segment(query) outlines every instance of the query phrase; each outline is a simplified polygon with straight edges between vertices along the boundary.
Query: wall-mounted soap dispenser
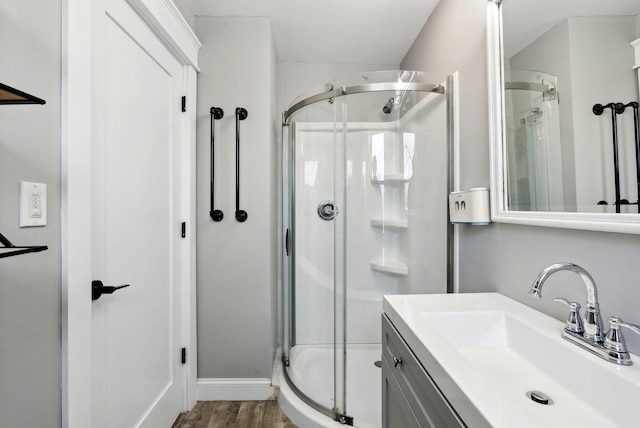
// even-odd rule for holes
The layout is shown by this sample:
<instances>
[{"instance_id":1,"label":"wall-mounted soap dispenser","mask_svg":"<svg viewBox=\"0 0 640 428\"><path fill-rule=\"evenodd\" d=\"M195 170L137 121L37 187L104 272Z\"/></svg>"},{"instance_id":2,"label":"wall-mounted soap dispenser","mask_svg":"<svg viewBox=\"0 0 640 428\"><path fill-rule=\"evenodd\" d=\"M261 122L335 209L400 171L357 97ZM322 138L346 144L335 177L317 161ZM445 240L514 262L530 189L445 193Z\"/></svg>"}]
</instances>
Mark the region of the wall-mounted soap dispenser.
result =
<instances>
[{"instance_id":1,"label":"wall-mounted soap dispenser","mask_svg":"<svg viewBox=\"0 0 640 428\"><path fill-rule=\"evenodd\" d=\"M451 192L449 196L449 210L451 223L456 224L489 225L490 221L489 189L486 187L474 188L467 191L461 191Z\"/></svg>"}]
</instances>

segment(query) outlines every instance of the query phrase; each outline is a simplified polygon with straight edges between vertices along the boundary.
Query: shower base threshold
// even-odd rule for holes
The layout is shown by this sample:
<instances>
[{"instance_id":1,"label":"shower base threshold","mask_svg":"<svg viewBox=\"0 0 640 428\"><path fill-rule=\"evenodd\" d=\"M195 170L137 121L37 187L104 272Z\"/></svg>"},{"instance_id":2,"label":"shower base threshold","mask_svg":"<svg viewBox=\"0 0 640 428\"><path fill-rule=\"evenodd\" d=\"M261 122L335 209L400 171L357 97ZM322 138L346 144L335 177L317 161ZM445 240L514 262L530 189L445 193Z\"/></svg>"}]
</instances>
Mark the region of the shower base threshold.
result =
<instances>
[{"instance_id":1,"label":"shower base threshold","mask_svg":"<svg viewBox=\"0 0 640 428\"><path fill-rule=\"evenodd\" d=\"M381 344L357 344L347 346L347 392L346 401L348 416L354 417L354 426L362 428L381 428L381 369L375 366L375 362L381 359ZM290 351L290 377L297 387L315 401L329 408L333 408L333 345L297 345ZM316 411L303 402L287 385L282 372L282 364L276 361L276 373L279 378L280 389L278 400L285 413L297 424L302 427L335 428L343 425Z\"/></svg>"}]
</instances>

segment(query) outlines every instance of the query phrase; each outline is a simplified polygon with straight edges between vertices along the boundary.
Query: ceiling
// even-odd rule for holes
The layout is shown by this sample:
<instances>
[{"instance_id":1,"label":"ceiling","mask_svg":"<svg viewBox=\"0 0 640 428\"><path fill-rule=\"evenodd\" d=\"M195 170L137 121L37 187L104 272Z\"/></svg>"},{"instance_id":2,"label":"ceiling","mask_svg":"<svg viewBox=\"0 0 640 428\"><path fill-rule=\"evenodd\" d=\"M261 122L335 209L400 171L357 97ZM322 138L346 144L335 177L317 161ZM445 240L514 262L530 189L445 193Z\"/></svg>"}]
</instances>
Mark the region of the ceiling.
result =
<instances>
[{"instance_id":1,"label":"ceiling","mask_svg":"<svg viewBox=\"0 0 640 428\"><path fill-rule=\"evenodd\" d=\"M279 61L323 63L377 64L399 65L438 2L437 0L233 0L186 0L195 16L240 17L270 17Z\"/></svg>"}]
</instances>

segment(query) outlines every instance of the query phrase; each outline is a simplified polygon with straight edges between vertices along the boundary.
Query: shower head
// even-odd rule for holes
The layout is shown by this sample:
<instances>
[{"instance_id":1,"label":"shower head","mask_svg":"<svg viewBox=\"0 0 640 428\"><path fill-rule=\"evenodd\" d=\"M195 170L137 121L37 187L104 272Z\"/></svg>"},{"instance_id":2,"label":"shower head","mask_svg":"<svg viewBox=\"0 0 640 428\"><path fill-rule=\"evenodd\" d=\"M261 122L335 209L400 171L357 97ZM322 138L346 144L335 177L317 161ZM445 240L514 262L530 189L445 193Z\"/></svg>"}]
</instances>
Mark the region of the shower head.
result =
<instances>
[{"instance_id":1,"label":"shower head","mask_svg":"<svg viewBox=\"0 0 640 428\"><path fill-rule=\"evenodd\" d=\"M383 113L388 114L390 114L392 111L393 110L394 98L389 98L387 102L383 107L382 109Z\"/></svg>"},{"instance_id":2,"label":"shower head","mask_svg":"<svg viewBox=\"0 0 640 428\"><path fill-rule=\"evenodd\" d=\"M413 78L414 72L410 72L405 70L400 72L398 78L398 82L409 82L413 80Z\"/></svg>"}]
</instances>

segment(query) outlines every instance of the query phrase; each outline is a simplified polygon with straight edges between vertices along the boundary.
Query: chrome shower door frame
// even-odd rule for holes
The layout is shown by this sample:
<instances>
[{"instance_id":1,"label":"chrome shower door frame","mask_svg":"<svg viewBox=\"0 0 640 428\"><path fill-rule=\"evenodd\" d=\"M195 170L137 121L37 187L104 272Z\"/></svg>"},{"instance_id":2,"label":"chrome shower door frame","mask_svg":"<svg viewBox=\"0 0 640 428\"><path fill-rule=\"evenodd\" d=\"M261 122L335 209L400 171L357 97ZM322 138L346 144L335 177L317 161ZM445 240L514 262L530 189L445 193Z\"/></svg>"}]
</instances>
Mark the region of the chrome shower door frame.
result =
<instances>
[{"instance_id":1,"label":"chrome shower door frame","mask_svg":"<svg viewBox=\"0 0 640 428\"><path fill-rule=\"evenodd\" d=\"M446 94L447 105L448 157L449 166L453 161L453 97L448 88L453 85L451 77L447 77L446 86L439 84L393 82L375 83L341 87L308 97L294 104L282 114L282 193L283 197L282 232L283 247L282 258L283 275L282 306L282 361L285 380L298 397L315 410L347 425L353 425L353 419L346 414L346 319L347 315L346 294L346 215L347 208L346 188L338 176L334 175L334 199L336 207L335 218L330 222L334 224L334 309L334 407L330 408L315 401L297 387L290 377L288 370L290 363L290 349L296 345L296 247L295 243L296 225L295 207L296 201L296 123L291 120L294 113L305 107L327 100L333 104L334 123L334 172L346 171L346 138L348 134L348 119L346 111L347 95L371 92L392 91L412 91L442 94ZM453 292L452 228L449 222L447 250L449 254L447 270L447 292ZM452 190L453 182L452 167L449 171L447 194Z\"/></svg>"}]
</instances>

